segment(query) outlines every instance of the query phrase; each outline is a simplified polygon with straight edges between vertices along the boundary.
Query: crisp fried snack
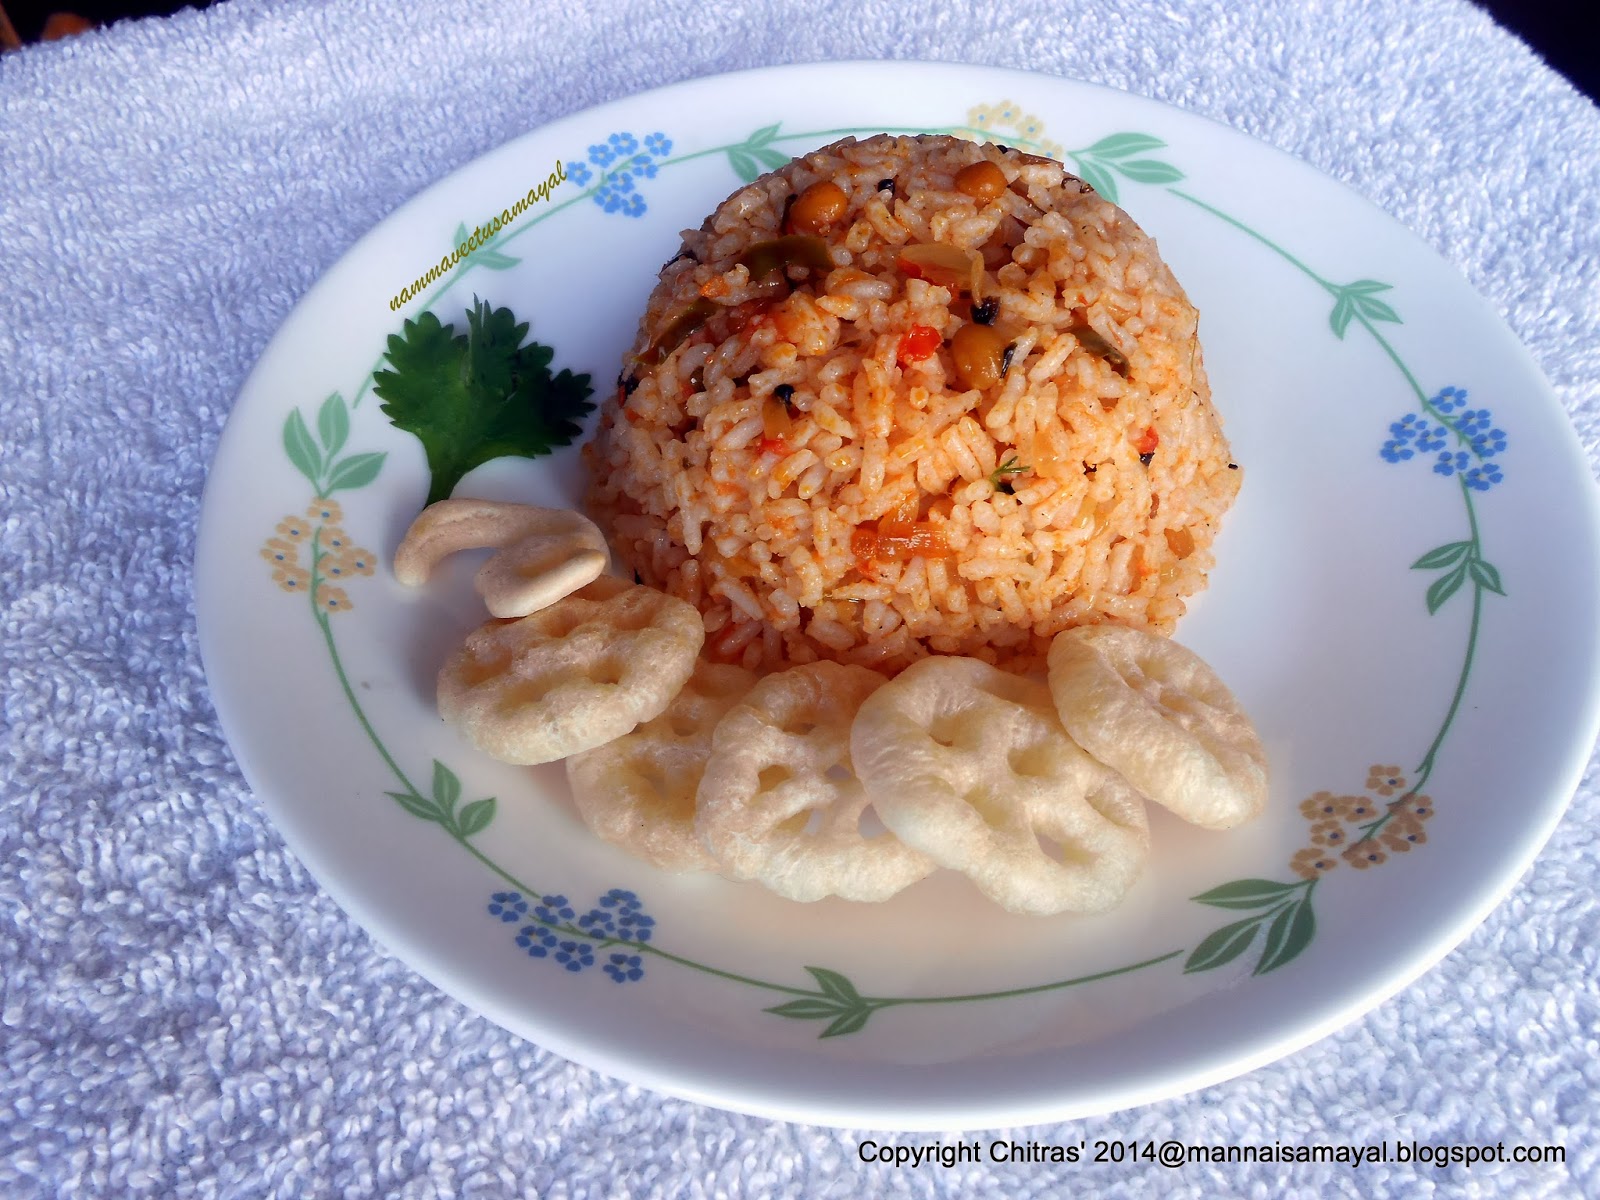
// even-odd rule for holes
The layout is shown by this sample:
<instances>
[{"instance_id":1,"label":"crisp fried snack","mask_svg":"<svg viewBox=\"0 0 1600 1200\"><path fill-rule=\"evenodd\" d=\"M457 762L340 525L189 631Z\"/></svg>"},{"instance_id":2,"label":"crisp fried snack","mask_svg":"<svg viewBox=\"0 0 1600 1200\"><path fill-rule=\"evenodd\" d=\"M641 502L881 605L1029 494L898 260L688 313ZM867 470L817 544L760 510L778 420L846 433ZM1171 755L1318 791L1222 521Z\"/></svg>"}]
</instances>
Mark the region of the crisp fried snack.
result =
<instances>
[{"instance_id":1,"label":"crisp fried snack","mask_svg":"<svg viewBox=\"0 0 1600 1200\"><path fill-rule=\"evenodd\" d=\"M863 700L884 683L881 675L864 668L819 660L766 677L719 722L697 796L697 827L725 873L740 880L757 880L789 900L810 901L833 895L866 902L885 899L933 871L933 863L886 832L866 837L860 828L869 800L852 771L849 738L852 719Z\"/></svg>"},{"instance_id":2,"label":"crisp fried snack","mask_svg":"<svg viewBox=\"0 0 1600 1200\"><path fill-rule=\"evenodd\" d=\"M662 712L690 676L705 635L701 618L693 606L652 589L604 576L552 606L516 621L491 621L472 633L439 673L438 711L483 751L505 762L530 764L553 761L615 739Z\"/></svg>"},{"instance_id":3,"label":"crisp fried snack","mask_svg":"<svg viewBox=\"0 0 1600 1200\"><path fill-rule=\"evenodd\" d=\"M1237 700L1207 664L1192 651L1162 636L1129 628L1100 625L1071 629L1056 636L1048 655L1050 689L1064 727L1086 751L1121 774L1144 795L1188 821L1209 829L1231 828L1259 814L1267 799L1266 756L1258 734Z\"/></svg>"},{"instance_id":4,"label":"crisp fried snack","mask_svg":"<svg viewBox=\"0 0 1600 1200\"><path fill-rule=\"evenodd\" d=\"M712 748L713 731L724 714L748 693L758 677L742 667L699 660L688 682L661 714L618 739L567 758L567 773L578 811L592 832L657 867L677 871L718 869L695 829L696 792Z\"/></svg>"},{"instance_id":5,"label":"crisp fried snack","mask_svg":"<svg viewBox=\"0 0 1600 1200\"><path fill-rule=\"evenodd\" d=\"M939 864L965 873L988 896L1010 911L1031 914L1105 911L1118 903L1140 873L1148 852L1149 834L1143 802L1126 782L1084 753L1061 728L1046 685L967 658L929 657L914 664L863 702L851 735L852 760L885 826Z\"/></svg>"},{"instance_id":6,"label":"crisp fried snack","mask_svg":"<svg viewBox=\"0 0 1600 1200\"><path fill-rule=\"evenodd\" d=\"M405 586L420 586L443 558L462 549L497 548L475 577L475 586L493 616L507 618L523 617L549 605L601 576L610 562L604 535L590 520L575 511L465 498L449 498L430 505L416 518L397 549L393 565L396 578Z\"/></svg>"}]
</instances>

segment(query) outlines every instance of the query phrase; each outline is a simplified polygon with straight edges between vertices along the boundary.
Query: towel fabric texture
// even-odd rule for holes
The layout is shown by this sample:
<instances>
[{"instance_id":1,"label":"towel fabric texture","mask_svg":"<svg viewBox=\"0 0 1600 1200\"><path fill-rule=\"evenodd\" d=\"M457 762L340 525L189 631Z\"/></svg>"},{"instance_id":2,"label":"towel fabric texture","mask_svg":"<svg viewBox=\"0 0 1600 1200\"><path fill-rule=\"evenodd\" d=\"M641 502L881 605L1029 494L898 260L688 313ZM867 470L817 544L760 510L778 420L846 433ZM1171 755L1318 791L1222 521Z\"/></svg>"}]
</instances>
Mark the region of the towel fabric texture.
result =
<instances>
[{"instance_id":1,"label":"towel fabric texture","mask_svg":"<svg viewBox=\"0 0 1600 1200\"><path fill-rule=\"evenodd\" d=\"M494 1197L1047 1196L1600 1196L1600 773L1592 761L1565 821L1509 898L1441 964L1369 1015L1297 1054L1196 1094L1101 1118L992 1135L1071 1147L1104 1139L1224 1145L1563 1145L1563 1165L1223 1164L1168 1170L1147 1161L884 1166L860 1161L863 1142L937 1140L773 1123L662 1097L567 1062L473 1014L387 955L308 878L246 787L218 729L197 653L191 571L202 484L238 387L279 324L341 252L406 198L482 152L550 119L654 86L742 67L849 57L953 60L1023 68L1112 85L1215 118L1293 154L1370 197L1457 265L1524 342L1600 462L1600 110L1463 0L1177 0L1128 6L1111 0L834 0L467 3L463 0L232 0L0 57L0 1144L0 1196L31 1197Z\"/></svg>"}]
</instances>

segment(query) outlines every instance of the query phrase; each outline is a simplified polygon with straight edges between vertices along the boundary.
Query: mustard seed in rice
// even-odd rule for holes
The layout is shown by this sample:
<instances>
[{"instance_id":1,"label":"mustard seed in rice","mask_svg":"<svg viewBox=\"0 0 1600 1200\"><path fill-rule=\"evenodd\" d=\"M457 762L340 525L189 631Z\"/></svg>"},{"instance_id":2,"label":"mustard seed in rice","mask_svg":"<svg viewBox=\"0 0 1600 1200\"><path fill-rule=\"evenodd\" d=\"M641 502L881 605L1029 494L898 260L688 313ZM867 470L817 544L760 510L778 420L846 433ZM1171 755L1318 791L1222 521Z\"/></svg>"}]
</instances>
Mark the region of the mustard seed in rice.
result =
<instances>
[{"instance_id":1,"label":"mustard seed in rice","mask_svg":"<svg viewBox=\"0 0 1600 1200\"><path fill-rule=\"evenodd\" d=\"M591 475L589 505L628 569L703 611L709 656L759 669L828 658L894 672L927 653L966 655L1020 670L1039 666L1056 632L1103 621L1170 633L1212 566L1211 541L1240 484L1204 375L1195 311L1147 235L1123 212L1052 161L946 136L883 136L825 146L737 190L665 266L596 437L585 452Z\"/></svg>"}]
</instances>

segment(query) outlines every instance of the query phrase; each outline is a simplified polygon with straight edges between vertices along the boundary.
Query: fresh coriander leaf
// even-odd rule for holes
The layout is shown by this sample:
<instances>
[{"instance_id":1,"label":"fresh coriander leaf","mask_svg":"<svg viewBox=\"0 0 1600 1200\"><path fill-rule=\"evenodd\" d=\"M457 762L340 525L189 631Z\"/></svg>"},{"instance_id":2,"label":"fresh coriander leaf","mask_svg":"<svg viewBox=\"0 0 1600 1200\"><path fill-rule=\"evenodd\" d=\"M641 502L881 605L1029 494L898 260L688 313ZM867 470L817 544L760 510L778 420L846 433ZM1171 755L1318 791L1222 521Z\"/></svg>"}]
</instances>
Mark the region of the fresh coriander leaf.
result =
<instances>
[{"instance_id":1,"label":"fresh coriander leaf","mask_svg":"<svg viewBox=\"0 0 1600 1200\"><path fill-rule=\"evenodd\" d=\"M476 300L466 315L466 332L460 334L427 311L404 323L402 334L389 337L386 358L392 368L375 372L374 388L390 421L423 442L432 476L428 504L449 497L463 476L481 464L503 456L537 457L569 444L581 433L580 419L592 411L590 377L563 370L553 376L549 369L554 350L533 341L523 345L529 326L518 322L510 311Z\"/></svg>"}]
</instances>

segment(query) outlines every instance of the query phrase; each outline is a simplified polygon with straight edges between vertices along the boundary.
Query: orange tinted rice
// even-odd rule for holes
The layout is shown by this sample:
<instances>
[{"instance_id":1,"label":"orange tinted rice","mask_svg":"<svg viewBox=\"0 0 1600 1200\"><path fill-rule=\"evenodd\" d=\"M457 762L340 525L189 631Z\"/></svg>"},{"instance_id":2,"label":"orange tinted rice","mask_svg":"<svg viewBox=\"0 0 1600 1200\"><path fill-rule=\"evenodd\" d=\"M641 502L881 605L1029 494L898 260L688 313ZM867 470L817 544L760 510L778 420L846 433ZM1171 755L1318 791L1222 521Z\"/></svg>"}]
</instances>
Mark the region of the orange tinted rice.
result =
<instances>
[{"instance_id":1,"label":"orange tinted rice","mask_svg":"<svg viewBox=\"0 0 1600 1200\"><path fill-rule=\"evenodd\" d=\"M929 653L968 655L1020 670L1039 665L1055 633L1078 624L1112 622L1170 633L1211 569L1213 538L1241 483L1204 376L1196 311L1146 235L1127 214L1051 161L950 137L881 136L832 144L742 187L683 239L682 253L664 267L596 437L585 452L591 475L588 503L628 571L701 609L710 657L760 669L827 658L892 672ZM829 224L796 230L785 209L818 181L832 181L846 200ZM1009 348L994 379L959 368L955 348L982 339ZM958 186L958 172L986 159L1003 173L1004 187L984 168L990 187ZM991 334L956 336L976 324Z\"/></svg>"}]
</instances>

